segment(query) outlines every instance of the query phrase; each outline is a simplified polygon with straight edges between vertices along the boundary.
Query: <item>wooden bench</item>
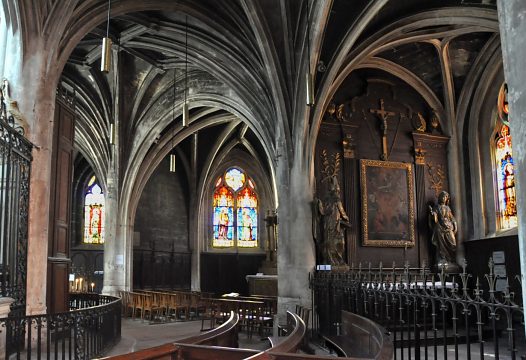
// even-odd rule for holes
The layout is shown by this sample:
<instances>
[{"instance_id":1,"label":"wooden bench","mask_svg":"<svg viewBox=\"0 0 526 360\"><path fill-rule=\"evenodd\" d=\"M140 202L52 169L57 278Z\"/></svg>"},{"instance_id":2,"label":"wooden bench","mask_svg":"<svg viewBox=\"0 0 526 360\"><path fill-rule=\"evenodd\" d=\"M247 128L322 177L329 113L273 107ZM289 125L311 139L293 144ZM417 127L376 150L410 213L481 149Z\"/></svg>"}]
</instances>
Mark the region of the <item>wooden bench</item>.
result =
<instances>
[{"instance_id":1,"label":"wooden bench","mask_svg":"<svg viewBox=\"0 0 526 360\"><path fill-rule=\"evenodd\" d=\"M323 336L328 346L336 351L340 356L347 357L356 357L372 359L391 359L394 351L392 342L385 329L371 320L355 314L342 310L341 335Z\"/></svg>"},{"instance_id":2,"label":"wooden bench","mask_svg":"<svg viewBox=\"0 0 526 360\"><path fill-rule=\"evenodd\" d=\"M290 330L288 336L282 337L268 337L271 347L268 351L286 353L292 353L296 352L303 342L304 337L306 333L306 326L304 322L299 315L293 313L287 310L287 323Z\"/></svg>"},{"instance_id":3,"label":"wooden bench","mask_svg":"<svg viewBox=\"0 0 526 360\"><path fill-rule=\"evenodd\" d=\"M171 343L127 354L103 358L107 360L163 359L169 359L178 358L176 354L186 348L186 345L202 345L210 347L210 349L222 349L218 347L231 348L238 348L237 328L239 321L239 315L235 312L231 312L229 319L219 327L210 331L183 339L179 340L175 343ZM257 351L244 353L245 357L255 354Z\"/></svg>"},{"instance_id":4,"label":"wooden bench","mask_svg":"<svg viewBox=\"0 0 526 360\"><path fill-rule=\"evenodd\" d=\"M301 345L305 335L306 327L299 315L287 311L287 318L294 327L289 335L272 344L272 348L262 352L261 351L237 348L237 331L236 327L239 321L239 315L232 311L229 320L216 329L172 343L128 354L105 358L107 360L137 360L141 359L150 360L178 359L193 360L214 360L225 359L240 360L244 359L251 360L330 360L335 358L331 356L310 355L295 353ZM393 345L380 326L369 320L350 313L342 312L342 322L347 339L340 339L340 337L333 339L342 350L347 358L352 360L377 359L383 360L391 359L393 355ZM339 341L350 341L352 347L346 348L347 344L343 345ZM355 351L366 355L357 357ZM353 348L358 345L358 350Z\"/></svg>"}]
</instances>

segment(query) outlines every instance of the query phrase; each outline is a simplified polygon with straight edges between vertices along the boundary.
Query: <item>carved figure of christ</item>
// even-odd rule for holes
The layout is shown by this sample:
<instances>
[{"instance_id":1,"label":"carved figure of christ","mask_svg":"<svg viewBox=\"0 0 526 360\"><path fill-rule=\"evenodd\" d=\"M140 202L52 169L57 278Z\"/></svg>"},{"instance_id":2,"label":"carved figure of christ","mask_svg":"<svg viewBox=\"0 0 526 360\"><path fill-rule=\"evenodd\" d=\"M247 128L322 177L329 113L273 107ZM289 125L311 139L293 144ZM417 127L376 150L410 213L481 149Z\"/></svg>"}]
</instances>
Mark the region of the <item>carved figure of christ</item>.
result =
<instances>
[{"instance_id":1,"label":"carved figure of christ","mask_svg":"<svg viewBox=\"0 0 526 360\"><path fill-rule=\"evenodd\" d=\"M388 158L387 135L388 124L387 121L388 117L396 115L396 112L386 111L384 107L384 99L380 98L380 109L370 109L370 113L376 114L381 121L382 139L382 152L381 159L387 162Z\"/></svg>"}]
</instances>

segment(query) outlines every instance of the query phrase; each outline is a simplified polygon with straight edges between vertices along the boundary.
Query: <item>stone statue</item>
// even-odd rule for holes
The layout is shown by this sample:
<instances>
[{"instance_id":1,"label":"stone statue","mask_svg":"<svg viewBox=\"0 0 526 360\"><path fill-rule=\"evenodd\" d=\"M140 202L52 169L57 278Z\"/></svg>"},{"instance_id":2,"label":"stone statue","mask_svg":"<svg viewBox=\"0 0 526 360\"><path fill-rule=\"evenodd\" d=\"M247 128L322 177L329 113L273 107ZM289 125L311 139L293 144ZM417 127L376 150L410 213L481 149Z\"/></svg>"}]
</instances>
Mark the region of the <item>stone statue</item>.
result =
<instances>
[{"instance_id":1,"label":"stone statue","mask_svg":"<svg viewBox=\"0 0 526 360\"><path fill-rule=\"evenodd\" d=\"M438 204L433 207L429 206L430 213L429 220L429 224L432 230L432 235L431 239L432 243L436 248L441 260L438 262L441 263L456 264L456 254L457 244L456 240L457 224L455 219L449 206L448 207L450 196L446 191L442 191L438 196Z\"/></svg>"},{"instance_id":2,"label":"stone statue","mask_svg":"<svg viewBox=\"0 0 526 360\"><path fill-rule=\"evenodd\" d=\"M344 232L342 226L349 226L348 217L343 207L340 197L340 187L336 176L332 176L329 180L329 194L327 199L324 204L321 200L317 199L317 205L319 213L321 214L323 227L322 232L322 253L326 264L337 265L345 265L344 258L345 245Z\"/></svg>"}]
</instances>

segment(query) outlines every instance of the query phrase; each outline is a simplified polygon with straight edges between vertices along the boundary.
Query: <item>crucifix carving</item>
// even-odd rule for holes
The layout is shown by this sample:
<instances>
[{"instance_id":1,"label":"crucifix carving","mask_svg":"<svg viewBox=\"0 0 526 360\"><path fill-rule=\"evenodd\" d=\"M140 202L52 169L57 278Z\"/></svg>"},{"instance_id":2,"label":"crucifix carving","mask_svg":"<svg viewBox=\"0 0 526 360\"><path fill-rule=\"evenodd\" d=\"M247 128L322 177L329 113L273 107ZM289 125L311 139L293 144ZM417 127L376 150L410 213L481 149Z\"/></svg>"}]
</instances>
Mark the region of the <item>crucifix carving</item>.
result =
<instances>
[{"instance_id":1,"label":"crucifix carving","mask_svg":"<svg viewBox=\"0 0 526 360\"><path fill-rule=\"evenodd\" d=\"M382 139L382 152L381 159L387 162L388 158L387 135L388 124L387 121L388 117L396 115L396 112L386 111L384 107L384 99L380 98L380 109L370 109L370 113L376 114L381 121Z\"/></svg>"}]
</instances>

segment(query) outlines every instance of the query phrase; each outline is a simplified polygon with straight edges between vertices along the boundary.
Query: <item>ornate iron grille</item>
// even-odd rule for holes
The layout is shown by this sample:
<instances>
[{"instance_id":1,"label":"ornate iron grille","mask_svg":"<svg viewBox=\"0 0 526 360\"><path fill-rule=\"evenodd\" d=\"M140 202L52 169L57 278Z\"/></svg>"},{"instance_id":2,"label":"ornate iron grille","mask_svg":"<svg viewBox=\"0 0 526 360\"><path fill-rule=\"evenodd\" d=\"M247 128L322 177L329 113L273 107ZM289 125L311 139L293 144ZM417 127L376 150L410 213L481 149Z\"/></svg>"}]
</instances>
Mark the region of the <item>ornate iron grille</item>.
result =
<instances>
[{"instance_id":1,"label":"ornate iron grille","mask_svg":"<svg viewBox=\"0 0 526 360\"><path fill-rule=\"evenodd\" d=\"M482 278L475 277L467 273L465 260L460 274L447 274L442 268L439 274L431 273L428 268L412 269L407 265L403 268L383 268L381 263L378 268L353 267L347 272L317 271L311 275L310 282L316 314L314 318L314 331L323 336L337 334L341 321L341 310L346 310L369 318L385 327L389 332L395 346L395 359L435 359L440 358L469 359L473 358L510 359L525 358L526 346L524 331L524 309L514 301L514 289L520 295L521 277L501 278L495 274L493 261L490 257L489 272Z\"/></svg>"},{"instance_id":2,"label":"ornate iron grille","mask_svg":"<svg viewBox=\"0 0 526 360\"><path fill-rule=\"evenodd\" d=\"M0 319L0 329L7 329L5 353L0 353L0 359L66 359L85 360L97 358L119 341L121 334L121 298L85 293L70 294L70 311L61 313L26 316L18 315Z\"/></svg>"},{"instance_id":3,"label":"ornate iron grille","mask_svg":"<svg viewBox=\"0 0 526 360\"><path fill-rule=\"evenodd\" d=\"M18 310L25 311L27 262L28 218L29 194L29 184L32 155L32 144L24 136L23 128L15 125L14 117L7 112L4 94L6 89L5 84L0 94L0 296L14 298L14 302L11 306L12 310Z\"/></svg>"}]
</instances>

